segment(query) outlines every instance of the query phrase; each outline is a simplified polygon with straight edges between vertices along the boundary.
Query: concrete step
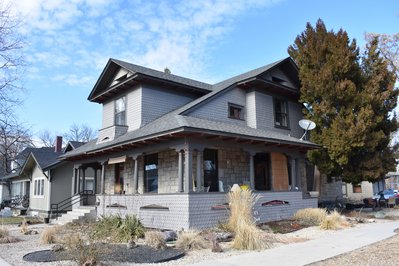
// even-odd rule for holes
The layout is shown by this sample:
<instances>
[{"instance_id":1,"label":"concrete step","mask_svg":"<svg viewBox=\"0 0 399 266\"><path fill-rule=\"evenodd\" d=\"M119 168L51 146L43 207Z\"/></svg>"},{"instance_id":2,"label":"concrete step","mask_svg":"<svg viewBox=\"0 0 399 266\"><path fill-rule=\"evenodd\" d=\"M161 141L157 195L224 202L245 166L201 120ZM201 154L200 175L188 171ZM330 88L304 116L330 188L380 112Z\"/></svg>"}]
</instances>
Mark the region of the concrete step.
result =
<instances>
[{"instance_id":1,"label":"concrete step","mask_svg":"<svg viewBox=\"0 0 399 266\"><path fill-rule=\"evenodd\" d=\"M72 211L68 211L68 212L62 215L57 219L53 219L51 222L55 224L64 224L72 222L77 222L85 220L94 220L95 218L95 212L96 208L93 206L81 206L81 207L73 209Z\"/></svg>"}]
</instances>

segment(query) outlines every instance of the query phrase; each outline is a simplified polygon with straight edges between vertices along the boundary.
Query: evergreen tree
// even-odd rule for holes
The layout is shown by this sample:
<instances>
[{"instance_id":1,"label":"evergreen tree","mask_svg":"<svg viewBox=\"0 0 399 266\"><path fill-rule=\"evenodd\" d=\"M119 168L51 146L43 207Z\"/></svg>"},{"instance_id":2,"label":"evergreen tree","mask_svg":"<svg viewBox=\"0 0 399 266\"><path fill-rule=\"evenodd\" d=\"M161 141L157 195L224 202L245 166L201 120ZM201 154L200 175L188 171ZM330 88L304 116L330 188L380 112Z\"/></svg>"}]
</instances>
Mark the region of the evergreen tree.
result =
<instances>
[{"instance_id":1,"label":"evergreen tree","mask_svg":"<svg viewBox=\"0 0 399 266\"><path fill-rule=\"evenodd\" d=\"M380 178L394 166L393 155L393 149L389 145L391 133L397 130L396 120L390 118L390 114L396 105L397 95L394 85L396 78L394 72L390 71L386 62L380 55L378 49L378 43L375 39L369 44L365 55L361 59L355 40L350 40L346 32L342 29L337 32L327 30L323 21L319 19L314 28L308 23L304 32L296 38L294 44L287 49L289 53L299 67L299 77L301 81L301 94L300 101L307 104L308 108L304 109L304 116L316 122L317 126L311 133L311 140L324 148L308 152L310 160L317 165L321 172L329 176L342 177L345 182L357 183L363 180L373 181Z\"/></svg>"}]
</instances>

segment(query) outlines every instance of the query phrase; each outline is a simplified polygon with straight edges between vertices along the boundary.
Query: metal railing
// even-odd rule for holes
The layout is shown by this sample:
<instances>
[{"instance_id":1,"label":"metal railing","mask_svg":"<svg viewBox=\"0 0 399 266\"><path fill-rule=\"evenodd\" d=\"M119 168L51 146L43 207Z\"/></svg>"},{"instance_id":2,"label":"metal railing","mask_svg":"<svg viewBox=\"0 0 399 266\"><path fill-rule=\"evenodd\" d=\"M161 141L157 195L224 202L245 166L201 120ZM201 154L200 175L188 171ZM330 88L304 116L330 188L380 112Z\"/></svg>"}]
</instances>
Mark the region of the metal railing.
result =
<instances>
[{"instance_id":1,"label":"metal railing","mask_svg":"<svg viewBox=\"0 0 399 266\"><path fill-rule=\"evenodd\" d=\"M94 196L94 194L93 190L85 190L71 196L71 197L65 199L58 203L52 204L51 203L50 216L49 218L54 219L54 218L58 219L60 213L71 207L76 204L79 203L83 205L87 205L88 203L89 198Z\"/></svg>"}]
</instances>

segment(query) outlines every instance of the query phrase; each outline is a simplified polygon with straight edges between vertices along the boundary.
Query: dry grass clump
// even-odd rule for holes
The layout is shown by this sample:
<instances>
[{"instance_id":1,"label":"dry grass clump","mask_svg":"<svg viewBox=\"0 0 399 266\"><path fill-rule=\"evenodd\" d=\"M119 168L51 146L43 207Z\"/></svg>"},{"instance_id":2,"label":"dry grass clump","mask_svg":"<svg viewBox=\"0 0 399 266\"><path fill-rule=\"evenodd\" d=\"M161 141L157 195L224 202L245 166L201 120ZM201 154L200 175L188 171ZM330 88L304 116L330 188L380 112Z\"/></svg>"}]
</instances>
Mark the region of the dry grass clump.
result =
<instances>
[{"instance_id":1,"label":"dry grass clump","mask_svg":"<svg viewBox=\"0 0 399 266\"><path fill-rule=\"evenodd\" d=\"M320 223L320 228L326 230L335 230L349 226L349 224L340 214L340 213L335 210L333 212L326 216L324 220Z\"/></svg>"},{"instance_id":2,"label":"dry grass clump","mask_svg":"<svg viewBox=\"0 0 399 266\"><path fill-rule=\"evenodd\" d=\"M208 243L200 233L201 232L193 231L184 231L178 235L178 238L176 242L176 247L183 250L188 251L195 250L204 249L208 247Z\"/></svg>"},{"instance_id":3,"label":"dry grass clump","mask_svg":"<svg viewBox=\"0 0 399 266\"><path fill-rule=\"evenodd\" d=\"M156 249L162 249L166 247L166 243L165 238L162 232L158 231L149 231L145 232L145 244Z\"/></svg>"},{"instance_id":4,"label":"dry grass clump","mask_svg":"<svg viewBox=\"0 0 399 266\"><path fill-rule=\"evenodd\" d=\"M325 209L315 208L307 208L299 210L294 214L294 219L299 220L307 224L317 226L315 225L319 225L326 219L327 215L327 211Z\"/></svg>"},{"instance_id":5,"label":"dry grass clump","mask_svg":"<svg viewBox=\"0 0 399 266\"><path fill-rule=\"evenodd\" d=\"M1 228L0 229L0 238L3 238L9 236L9 231L7 229Z\"/></svg>"},{"instance_id":6,"label":"dry grass clump","mask_svg":"<svg viewBox=\"0 0 399 266\"><path fill-rule=\"evenodd\" d=\"M71 257L80 265L97 265L98 259L98 251L94 243L86 243L79 233L73 233L75 234L66 235L62 240L63 245L68 251Z\"/></svg>"},{"instance_id":7,"label":"dry grass clump","mask_svg":"<svg viewBox=\"0 0 399 266\"><path fill-rule=\"evenodd\" d=\"M19 240L19 239L15 237L9 235L9 231L7 229L1 228L0 229L0 244L12 243L20 241Z\"/></svg>"},{"instance_id":8,"label":"dry grass clump","mask_svg":"<svg viewBox=\"0 0 399 266\"><path fill-rule=\"evenodd\" d=\"M257 228L252 214L252 209L255 203L257 198L255 194L253 194L251 190L236 190L228 193L228 198L230 206L230 216L228 222L228 226L235 234L235 236L232 245L235 249L248 250L257 250L265 248L266 244L262 236L263 231Z\"/></svg>"},{"instance_id":9,"label":"dry grass clump","mask_svg":"<svg viewBox=\"0 0 399 266\"><path fill-rule=\"evenodd\" d=\"M232 247L236 249L243 250L258 250L266 248L266 244L262 237L262 231L255 226L257 225L240 220L237 221L234 239L232 243Z\"/></svg>"},{"instance_id":10,"label":"dry grass clump","mask_svg":"<svg viewBox=\"0 0 399 266\"><path fill-rule=\"evenodd\" d=\"M27 222L25 218L23 218L23 220L21 224L20 229L21 233L25 234L26 233L29 231Z\"/></svg>"},{"instance_id":11,"label":"dry grass clump","mask_svg":"<svg viewBox=\"0 0 399 266\"><path fill-rule=\"evenodd\" d=\"M61 227L57 225L58 226L54 226L47 228L42 232L41 237L41 243L46 244L51 244L56 242L56 234L60 232L61 228Z\"/></svg>"}]
</instances>

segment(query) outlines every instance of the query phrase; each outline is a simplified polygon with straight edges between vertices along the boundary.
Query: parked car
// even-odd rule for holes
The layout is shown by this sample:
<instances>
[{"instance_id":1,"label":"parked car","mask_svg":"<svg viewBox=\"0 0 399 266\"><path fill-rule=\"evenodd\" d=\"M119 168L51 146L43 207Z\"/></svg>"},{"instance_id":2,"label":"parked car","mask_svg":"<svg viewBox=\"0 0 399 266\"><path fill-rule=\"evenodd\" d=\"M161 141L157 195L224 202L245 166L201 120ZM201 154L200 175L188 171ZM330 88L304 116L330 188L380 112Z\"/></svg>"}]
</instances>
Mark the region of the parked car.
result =
<instances>
[{"instance_id":1,"label":"parked car","mask_svg":"<svg viewBox=\"0 0 399 266\"><path fill-rule=\"evenodd\" d=\"M375 199L381 199L382 194L383 196L386 200L397 195L397 189L396 191L392 189L387 189L382 191L381 191L375 194L374 194L372 198Z\"/></svg>"}]
</instances>

